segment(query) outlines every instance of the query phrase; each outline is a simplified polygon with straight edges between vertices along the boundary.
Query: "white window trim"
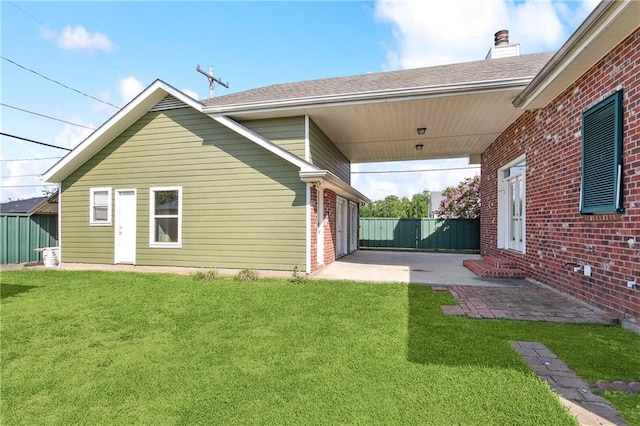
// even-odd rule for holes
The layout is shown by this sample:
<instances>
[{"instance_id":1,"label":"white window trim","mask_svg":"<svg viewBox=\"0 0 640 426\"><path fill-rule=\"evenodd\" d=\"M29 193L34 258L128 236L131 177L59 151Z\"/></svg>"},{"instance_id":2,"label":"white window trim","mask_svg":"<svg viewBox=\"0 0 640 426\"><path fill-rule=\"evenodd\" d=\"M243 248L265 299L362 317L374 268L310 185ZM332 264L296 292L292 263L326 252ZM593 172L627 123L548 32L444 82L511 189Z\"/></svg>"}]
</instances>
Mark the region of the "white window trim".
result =
<instances>
[{"instance_id":1,"label":"white window trim","mask_svg":"<svg viewBox=\"0 0 640 426\"><path fill-rule=\"evenodd\" d=\"M182 186L173 186L171 187L149 187L149 247L158 248L182 248ZM158 242L154 241L155 229L155 204L154 193L158 191L178 191L178 242Z\"/></svg>"},{"instance_id":2,"label":"white window trim","mask_svg":"<svg viewBox=\"0 0 640 426\"><path fill-rule=\"evenodd\" d=\"M108 226L112 225L112 187L95 187L90 189L89 212L89 224L92 226ZM107 220L94 220L94 194L97 192L101 192L106 190L107 194Z\"/></svg>"},{"instance_id":3,"label":"white window trim","mask_svg":"<svg viewBox=\"0 0 640 426\"><path fill-rule=\"evenodd\" d=\"M504 172L514 166L526 160L526 155L522 155L498 169L497 182L497 187L498 191L497 198L497 248L511 250L515 252L525 254L526 252L526 169L524 173L524 201L522 217L522 225L523 229L522 242L522 251L509 248L509 232L508 193L508 186L507 181L504 176Z\"/></svg>"}]
</instances>

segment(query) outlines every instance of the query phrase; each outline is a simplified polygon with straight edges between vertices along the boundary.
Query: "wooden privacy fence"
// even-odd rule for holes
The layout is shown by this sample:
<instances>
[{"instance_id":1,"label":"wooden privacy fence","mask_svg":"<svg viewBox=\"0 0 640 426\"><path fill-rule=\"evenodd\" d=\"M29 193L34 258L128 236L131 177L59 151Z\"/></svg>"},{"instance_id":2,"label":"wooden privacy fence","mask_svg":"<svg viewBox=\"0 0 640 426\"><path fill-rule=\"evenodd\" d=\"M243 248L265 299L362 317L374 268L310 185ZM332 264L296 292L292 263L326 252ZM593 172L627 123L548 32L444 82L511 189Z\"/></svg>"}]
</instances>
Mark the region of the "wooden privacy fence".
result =
<instances>
[{"instance_id":1,"label":"wooden privacy fence","mask_svg":"<svg viewBox=\"0 0 640 426\"><path fill-rule=\"evenodd\" d=\"M360 249L406 249L417 250L480 251L480 219L410 219L388 218L360 218Z\"/></svg>"},{"instance_id":2,"label":"wooden privacy fence","mask_svg":"<svg viewBox=\"0 0 640 426\"><path fill-rule=\"evenodd\" d=\"M36 262L41 260L42 254L34 249L40 248L57 246L57 216L53 215L10 215L2 214L0 217L0 264L6 264Z\"/></svg>"}]
</instances>

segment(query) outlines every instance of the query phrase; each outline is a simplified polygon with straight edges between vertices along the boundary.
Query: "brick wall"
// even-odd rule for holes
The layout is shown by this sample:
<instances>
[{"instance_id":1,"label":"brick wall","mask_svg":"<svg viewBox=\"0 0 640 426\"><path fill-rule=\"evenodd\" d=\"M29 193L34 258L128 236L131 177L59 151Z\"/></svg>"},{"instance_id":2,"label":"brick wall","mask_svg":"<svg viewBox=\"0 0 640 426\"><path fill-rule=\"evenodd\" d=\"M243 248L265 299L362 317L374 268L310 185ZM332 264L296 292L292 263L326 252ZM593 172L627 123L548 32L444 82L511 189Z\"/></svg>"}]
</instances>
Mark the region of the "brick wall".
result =
<instances>
[{"instance_id":1,"label":"brick wall","mask_svg":"<svg viewBox=\"0 0 640 426\"><path fill-rule=\"evenodd\" d=\"M324 191L324 202L325 222L324 245L325 248L324 253L324 263L327 265L335 261L336 257L336 235L335 231L336 227L336 193L330 190L326 189Z\"/></svg>"},{"instance_id":2,"label":"brick wall","mask_svg":"<svg viewBox=\"0 0 640 426\"><path fill-rule=\"evenodd\" d=\"M640 285L640 31L636 31L607 55L562 94L543 109L526 112L504 132L482 155L482 177L481 250L483 255L500 255L515 260L528 276L603 309L614 318L622 318L640 324L640 288L627 289L627 281L635 279ZM624 131L623 142L623 181L625 214L583 215L579 214L581 175L581 118L584 111L619 89L623 90ZM526 254L497 249L497 185L499 168L526 153ZM574 272L573 264L590 264L593 276L587 277L581 272ZM636 241L634 246L627 243L630 238Z\"/></svg>"},{"instance_id":3,"label":"brick wall","mask_svg":"<svg viewBox=\"0 0 640 426\"><path fill-rule=\"evenodd\" d=\"M336 195L333 191L326 189L323 190L323 207L325 220L324 221L324 261L323 265L318 265L317 250L317 236L318 214L317 189L315 185L311 189L311 213L310 217L311 233L311 273L316 272L325 267L329 264L335 261L335 243Z\"/></svg>"},{"instance_id":4,"label":"brick wall","mask_svg":"<svg viewBox=\"0 0 640 426\"><path fill-rule=\"evenodd\" d=\"M310 220L310 252L311 271L312 273L318 270L317 257L317 236L318 214L317 191L316 186L312 186L310 190L310 195L311 211L309 220Z\"/></svg>"}]
</instances>

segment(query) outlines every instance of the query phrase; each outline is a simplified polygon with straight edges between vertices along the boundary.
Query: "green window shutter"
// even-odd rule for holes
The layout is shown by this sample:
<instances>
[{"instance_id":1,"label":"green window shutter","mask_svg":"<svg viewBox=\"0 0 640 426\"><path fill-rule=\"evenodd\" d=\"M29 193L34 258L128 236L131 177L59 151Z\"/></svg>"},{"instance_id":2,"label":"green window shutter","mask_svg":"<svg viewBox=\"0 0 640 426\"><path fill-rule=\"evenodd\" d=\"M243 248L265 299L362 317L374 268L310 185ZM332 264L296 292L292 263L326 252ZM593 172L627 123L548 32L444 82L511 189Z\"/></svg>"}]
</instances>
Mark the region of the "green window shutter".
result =
<instances>
[{"instance_id":1,"label":"green window shutter","mask_svg":"<svg viewBox=\"0 0 640 426\"><path fill-rule=\"evenodd\" d=\"M586 214L612 212L623 212L622 199L622 91L618 91L583 113L582 120L582 162L581 213Z\"/></svg>"}]
</instances>

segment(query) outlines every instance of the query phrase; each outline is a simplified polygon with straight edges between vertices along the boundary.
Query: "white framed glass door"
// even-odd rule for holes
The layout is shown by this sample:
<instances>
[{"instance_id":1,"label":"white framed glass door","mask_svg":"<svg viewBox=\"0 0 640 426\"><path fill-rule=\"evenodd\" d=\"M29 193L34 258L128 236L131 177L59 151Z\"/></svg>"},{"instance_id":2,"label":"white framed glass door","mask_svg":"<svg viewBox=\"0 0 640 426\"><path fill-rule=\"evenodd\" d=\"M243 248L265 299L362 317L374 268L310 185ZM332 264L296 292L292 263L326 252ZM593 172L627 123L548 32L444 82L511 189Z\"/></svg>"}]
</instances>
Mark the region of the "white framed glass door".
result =
<instances>
[{"instance_id":1,"label":"white framed glass door","mask_svg":"<svg viewBox=\"0 0 640 426\"><path fill-rule=\"evenodd\" d=\"M526 195L525 185L526 165L524 161L505 171L505 180L507 192L507 199L508 217L507 248L521 252L525 251L526 232L525 227Z\"/></svg>"}]
</instances>

